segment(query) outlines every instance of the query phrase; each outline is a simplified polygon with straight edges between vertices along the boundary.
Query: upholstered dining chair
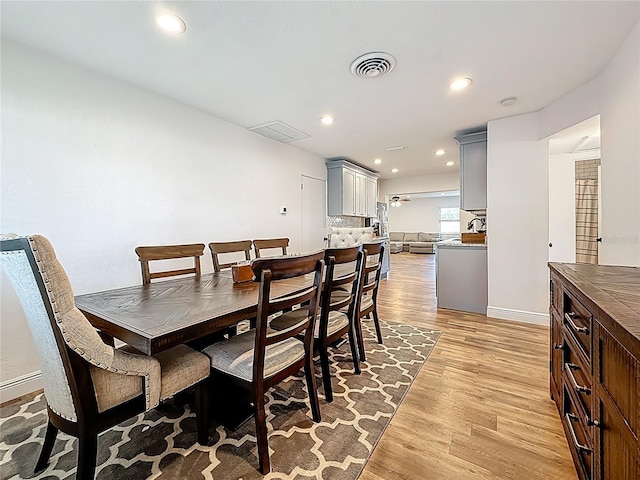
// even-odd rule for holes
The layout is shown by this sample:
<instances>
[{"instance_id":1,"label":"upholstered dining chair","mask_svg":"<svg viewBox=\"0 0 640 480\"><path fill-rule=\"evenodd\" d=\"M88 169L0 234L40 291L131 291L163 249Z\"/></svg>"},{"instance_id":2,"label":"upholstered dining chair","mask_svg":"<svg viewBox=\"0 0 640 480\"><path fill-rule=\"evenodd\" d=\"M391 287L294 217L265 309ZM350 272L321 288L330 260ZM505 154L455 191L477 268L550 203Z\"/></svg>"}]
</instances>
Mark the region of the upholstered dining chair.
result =
<instances>
[{"instance_id":1,"label":"upholstered dining chair","mask_svg":"<svg viewBox=\"0 0 640 480\"><path fill-rule=\"evenodd\" d=\"M256 258L260 258L264 255L260 254L262 250L280 248L281 250L280 255L287 255L287 248L289 245L289 238L276 238L274 239L263 239L253 240L254 249Z\"/></svg>"},{"instance_id":2,"label":"upholstered dining chair","mask_svg":"<svg viewBox=\"0 0 640 480\"><path fill-rule=\"evenodd\" d=\"M318 423L321 419L313 363L313 334L324 265L322 251L314 254L253 260L252 265L255 276L260 282L256 328L205 348L203 352L211 358L212 375L225 375L251 393L256 427L259 464L259 471L264 474L270 472L270 467L264 397L266 390L304 367L313 420ZM275 332L269 329L269 317L273 314L307 302L306 315L299 318L299 322L286 330ZM292 294L278 298L273 281L297 278L300 282L300 289ZM300 342L295 336L304 333L304 341ZM306 274L313 274L313 281L307 281Z\"/></svg>"},{"instance_id":3,"label":"upholstered dining chair","mask_svg":"<svg viewBox=\"0 0 640 480\"><path fill-rule=\"evenodd\" d=\"M42 449L35 468L36 473L46 467L53 448L58 429L79 439L76 479L82 480L94 479L98 434L130 418L155 407L163 400L192 386L196 385L196 412L199 443L206 444L208 439L208 393L205 383L210 371L208 357L185 346L179 346L165 351L155 356L140 355L117 349L107 344L75 305L71 285L48 240L38 235L23 237L8 235L0 237L2 266L14 287L25 313L40 360L48 415L48 423Z\"/></svg>"},{"instance_id":4,"label":"upholstered dining chair","mask_svg":"<svg viewBox=\"0 0 640 480\"><path fill-rule=\"evenodd\" d=\"M362 319L372 316L376 332L377 342L381 345L383 342L377 309L377 297L382 265L382 261L384 253L384 246L382 242L362 244L365 251L365 260L362 275L362 279L356 311L356 332L358 340L358 344L361 360L366 362L366 355L362 330Z\"/></svg>"},{"instance_id":5,"label":"upholstered dining chair","mask_svg":"<svg viewBox=\"0 0 640 480\"><path fill-rule=\"evenodd\" d=\"M139 246L135 250L141 264L143 284L150 284L152 279L191 274L198 276L201 274L200 259L204 252L205 244L185 244L183 245L145 246ZM193 257L194 265L192 268L179 269L175 270L151 272L149 262L154 261L179 259Z\"/></svg>"},{"instance_id":6,"label":"upholstered dining chair","mask_svg":"<svg viewBox=\"0 0 640 480\"><path fill-rule=\"evenodd\" d=\"M350 344L355 373L360 374L359 360L354 332L355 326L355 316L364 261L364 251L362 245L345 248L335 248L325 249L324 259L326 267L321 297L320 308L314 332L314 347L319 353L323 379L325 398L328 402L333 402L333 397L328 349L347 333ZM285 330L298 323L308 313L304 308L283 313L271 321L271 328L278 331Z\"/></svg>"},{"instance_id":7,"label":"upholstered dining chair","mask_svg":"<svg viewBox=\"0 0 640 480\"><path fill-rule=\"evenodd\" d=\"M220 259L219 255L223 254L240 253L244 253L245 260L248 261L251 259L250 253L252 245L252 240L243 240L242 241L220 242L213 242L209 243L209 248L211 252L214 270L214 272L218 272L224 269L229 268L237 263L237 261L234 262L220 263Z\"/></svg>"}]
</instances>

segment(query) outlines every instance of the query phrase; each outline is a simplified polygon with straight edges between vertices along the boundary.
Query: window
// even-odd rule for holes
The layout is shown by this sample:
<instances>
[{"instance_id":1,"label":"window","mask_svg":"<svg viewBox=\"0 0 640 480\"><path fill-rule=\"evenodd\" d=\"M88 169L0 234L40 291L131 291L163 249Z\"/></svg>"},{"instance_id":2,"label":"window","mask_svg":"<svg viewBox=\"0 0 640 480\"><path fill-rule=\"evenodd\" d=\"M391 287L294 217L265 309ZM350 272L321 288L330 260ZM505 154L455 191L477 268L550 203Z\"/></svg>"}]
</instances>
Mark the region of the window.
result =
<instances>
[{"instance_id":1,"label":"window","mask_svg":"<svg viewBox=\"0 0 640 480\"><path fill-rule=\"evenodd\" d=\"M459 208L455 207L439 207L439 233L460 233L459 212Z\"/></svg>"}]
</instances>

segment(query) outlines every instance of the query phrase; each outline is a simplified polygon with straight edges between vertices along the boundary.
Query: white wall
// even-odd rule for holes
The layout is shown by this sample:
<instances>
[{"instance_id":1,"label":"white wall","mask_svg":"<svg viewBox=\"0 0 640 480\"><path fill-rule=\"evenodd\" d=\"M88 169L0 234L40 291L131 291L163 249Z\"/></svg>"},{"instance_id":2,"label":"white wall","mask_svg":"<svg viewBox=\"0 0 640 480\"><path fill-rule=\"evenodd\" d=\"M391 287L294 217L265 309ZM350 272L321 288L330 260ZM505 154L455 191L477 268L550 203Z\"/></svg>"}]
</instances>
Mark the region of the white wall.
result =
<instances>
[{"instance_id":1,"label":"white wall","mask_svg":"<svg viewBox=\"0 0 640 480\"><path fill-rule=\"evenodd\" d=\"M389 207L389 227L392 232L439 232L439 223L438 219L440 207L459 207L459 196L451 196L449 197L415 198L408 202L401 202L401 207Z\"/></svg>"},{"instance_id":2,"label":"white wall","mask_svg":"<svg viewBox=\"0 0 640 480\"><path fill-rule=\"evenodd\" d=\"M202 242L275 236L290 236L292 253L301 249L301 174L326 180L324 160L294 147L271 141L190 107L9 42L2 41L2 106L1 231L23 234L40 233L50 238L77 294L140 283L140 269L134 249L137 245ZM0 401L39 387L33 382L4 391L11 380L39 369L24 316L10 285L2 277L0 334ZM212 271L210 256L205 252L203 271ZM279 215L279 205L289 206L287 216Z\"/></svg>"},{"instance_id":3,"label":"white wall","mask_svg":"<svg viewBox=\"0 0 640 480\"><path fill-rule=\"evenodd\" d=\"M603 91L601 136L602 166L601 190L602 196L602 233L603 241L599 251L599 260L600 264L631 265L640 266L640 21L627 40L602 75Z\"/></svg>"},{"instance_id":4,"label":"white wall","mask_svg":"<svg viewBox=\"0 0 640 480\"><path fill-rule=\"evenodd\" d=\"M539 141L537 115L536 113L488 122L487 176L488 270L488 315L499 318L507 318L543 324L548 318L545 313L548 307L548 289L546 281L537 281L547 276L548 200L548 141Z\"/></svg>"},{"instance_id":5,"label":"white wall","mask_svg":"<svg viewBox=\"0 0 640 480\"><path fill-rule=\"evenodd\" d=\"M638 137L640 122L639 72L640 68L640 21L610 63L598 77L535 113L493 121L488 123L488 235L489 301L488 316L534 322L548 321L547 307L548 283L547 259L548 227L548 147L546 137L596 115L601 114L601 139L603 230L604 241L600 251L600 263L640 266L640 145Z\"/></svg>"}]
</instances>

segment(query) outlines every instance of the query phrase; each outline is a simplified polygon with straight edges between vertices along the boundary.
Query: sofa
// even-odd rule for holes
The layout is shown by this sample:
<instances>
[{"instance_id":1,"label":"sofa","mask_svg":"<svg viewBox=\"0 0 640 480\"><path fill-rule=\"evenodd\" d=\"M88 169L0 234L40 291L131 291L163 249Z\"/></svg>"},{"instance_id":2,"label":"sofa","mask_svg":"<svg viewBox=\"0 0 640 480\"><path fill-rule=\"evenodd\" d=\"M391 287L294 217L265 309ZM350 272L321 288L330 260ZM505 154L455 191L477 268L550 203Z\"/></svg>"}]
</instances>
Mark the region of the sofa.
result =
<instances>
[{"instance_id":1,"label":"sofa","mask_svg":"<svg viewBox=\"0 0 640 480\"><path fill-rule=\"evenodd\" d=\"M329 247L331 248L350 247L359 244L373 242L373 227L329 227Z\"/></svg>"},{"instance_id":2,"label":"sofa","mask_svg":"<svg viewBox=\"0 0 640 480\"><path fill-rule=\"evenodd\" d=\"M434 245L441 240L441 235L438 233L412 232L390 232L390 252L393 253L407 252L412 253L434 253Z\"/></svg>"}]
</instances>

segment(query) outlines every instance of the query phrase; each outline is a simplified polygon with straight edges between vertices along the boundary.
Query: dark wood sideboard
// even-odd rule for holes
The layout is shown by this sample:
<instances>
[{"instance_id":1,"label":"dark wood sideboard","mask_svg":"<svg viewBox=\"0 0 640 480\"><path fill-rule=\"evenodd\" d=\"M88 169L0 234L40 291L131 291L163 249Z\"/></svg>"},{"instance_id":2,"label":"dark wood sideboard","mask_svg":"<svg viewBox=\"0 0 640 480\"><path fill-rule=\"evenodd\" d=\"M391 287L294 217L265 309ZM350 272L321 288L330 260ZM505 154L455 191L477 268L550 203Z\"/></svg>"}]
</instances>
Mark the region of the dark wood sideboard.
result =
<instances>
[{"instance_id":1,"label":"dark wood sideboard","mask_svg":"<svg viewBox=\"0 0 640 480\"><path fill-rule=\"evenodd\" d=\"M550 383L551 396L555 400L579 478L583 480L640 480L640 267L634 267L549 263L550 275L551 378Z\"/></svg>"}]
</instances>

